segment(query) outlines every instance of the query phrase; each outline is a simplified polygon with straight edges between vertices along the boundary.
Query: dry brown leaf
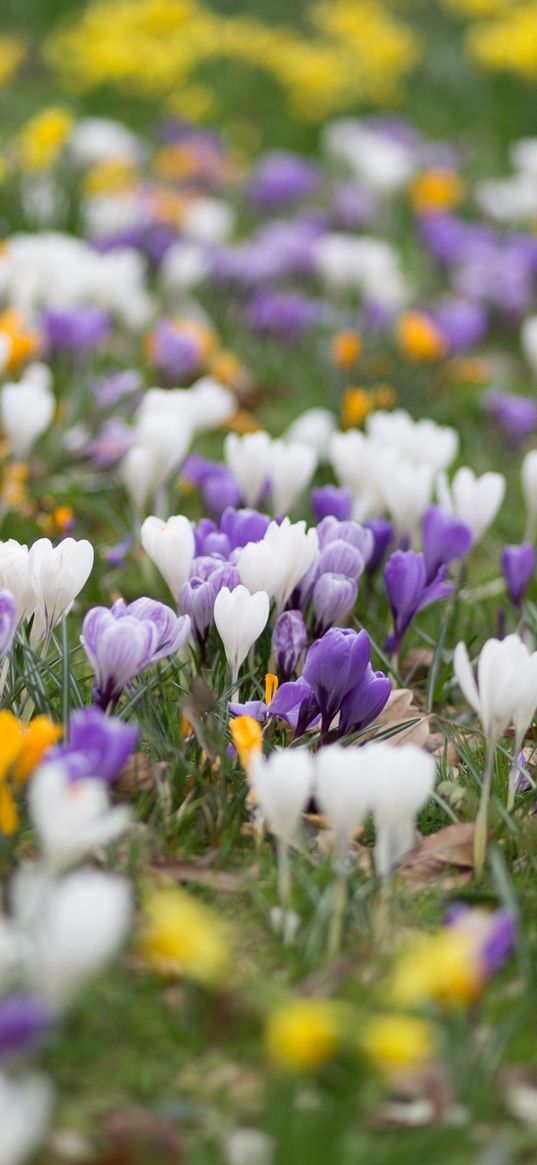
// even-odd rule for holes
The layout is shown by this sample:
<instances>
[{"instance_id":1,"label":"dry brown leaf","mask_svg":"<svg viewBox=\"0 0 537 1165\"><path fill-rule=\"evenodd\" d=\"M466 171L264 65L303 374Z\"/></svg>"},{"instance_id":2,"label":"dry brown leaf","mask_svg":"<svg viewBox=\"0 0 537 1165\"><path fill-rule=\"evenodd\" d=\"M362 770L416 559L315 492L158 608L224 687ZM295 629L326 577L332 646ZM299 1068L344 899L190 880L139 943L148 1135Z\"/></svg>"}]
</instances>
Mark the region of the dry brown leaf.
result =
<instances>
[{"instance_id":1,"label":"dry brown leaf","mask_svg":"<svg viewBox=\"0 0 537 1165\"><path fill-rule=\"evenodd\" d=\"M115 789L119 794L128 795L154 791L156 787L156 778L162 779L166 776L167 766L164 762L157 762L142 752L135 752L127 761L123 767L115 783Z\"/></svg>"},{"instance_id":2,"label":"dry brown leaf","mask_svg":"<svg viewBox=\"0 0 537 1165\"><path fill-rule=\"evenodd\" d=\"M156 879L171 878L185 884L191 883L205 886L226 893L243 893L247 888L247 881L244 875L233 871L208 869L200 863L178 862L161 863L150 866L150 872ZM250 871L252 878L258 873L258 868L254 866Z\"/></svg>"},{"instance_id":3,"label":"dry brown leaf","mask_svg":"<svg viewBox=\"0 0 537 1165\"><path fill-rule=\"evenodd\" d=\"M473 870L474 822L460 822L448 826L436 833L421 838L417 847L408 855L399 868L400 874L415 885L425 885L432 881L448 878L453 886L470 880Z\"/></svg>"},{"instance_id":4,"label":"dry brown leaf","mask_svg":"<svg viewBox=\"0 0 537 1165\"><path fill-rule=\"evenodd\" d=\"M401 664L400 673L403 679L407 680L411 677L415 681L424 680L427 676L434 658L434 652L428 648L416 648L408 651L404 657Z\"/></svg>"},{"instance_id":5,"label":"dry brown leaf","mask_svg":"<svg viewBox=\"0 0 537 1165\"><path fill-rule=\"evenodd\" d=\"M168 1160L175 1165L183 1158L182 1140L176 1125L169 1120L153 1112L137 1107L128 1107L109 1114L103 1124L103 1133L115 1146L123 1148L142 1148L147 1151L151 1150L162 1160Z\"/></svg>"}]
</instances>

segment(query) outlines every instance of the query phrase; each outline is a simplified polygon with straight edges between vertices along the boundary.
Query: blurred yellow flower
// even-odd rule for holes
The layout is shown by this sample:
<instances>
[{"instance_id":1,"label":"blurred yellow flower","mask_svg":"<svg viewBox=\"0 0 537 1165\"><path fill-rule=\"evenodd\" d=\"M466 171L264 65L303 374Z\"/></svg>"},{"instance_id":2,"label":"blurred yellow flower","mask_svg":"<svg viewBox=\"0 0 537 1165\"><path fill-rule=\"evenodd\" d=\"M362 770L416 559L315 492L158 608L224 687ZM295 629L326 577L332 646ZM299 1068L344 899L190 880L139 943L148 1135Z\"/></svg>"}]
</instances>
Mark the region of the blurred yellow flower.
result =
<instances>
[{"instance_id":1,"label":"blurred yellow flower","mask_svg":"<svg viewBox=\"0 0 537 1165\"><path fill-rule=\"evenodd\" d=\"M367 389L359 387L350 387L345 391L341 405L341 419L342 427L346 429L360 427L370 412L374 409L375 405L373 395Z\"/></svg>"},{"instance_id":2,"label":"blurred yellow flower","mask_svg":"<svg viewBox=\"0 0 537 1165\"><path fill-rule=\"evenodd\" d=\"M37 717L27 725L23 725L11 711L3 709L0 713L0 831L7 835L14 833L18 825L19 816L12 785L19 786L25 782L40 762L44 754L62 735L61 727L54 725L47 716L42 715Z\"/></svg>"},{"instance_id":3,"label":"blurred yellow flower","mask_svg":"<svg viewBox=\"0 0 537 1165\"><path fill-rule=\"evenodd\" d=\"M333 1057L342 1038L348 1009L334 1001L322 999L294 999L283 1004L273 1011L266 1024L265 1041L269 1057L276 1066L289 1070L316 1070Z\"/></svg>"},{"instance_id":4,"label":"blurred yellow flower","mask_svg":"<svg viewBox=\"0 0 537 1165\"><path fill-rule=\"evenodd\" d=\"M26 50L22 42L14 37L6 36L0 38L0 88L7 86L19 67L25 55Z\"/></svg>"},{"instance_id":5,"label":"blurred yellow flower","mask_svg":"<svg viewBox=\"0 0 537 1165\"><path fill-rule=\"evenodd\" d=\"M351 330L342 330L333 337L330 348L330 353L332 361L338 368L347 369L353 367L358 361L362 348L362 340L358 333Z\"/></svg>"},{"instance_id":6,"label":"blurred yellow flower","mask_svg":"<svg viewBox=\"0 0 537 1165\"><path fill-rule=\"evenodd\" d=\"M171 886L153 890L147 895L143 904L143 915L140 939L140 949L150 965L163 974L190 978L208 987L216 987L225 977L229 970L231 959L231 941L229 929L211 910L182 890Z\"/></svg>"},{"instance_id":7,"label":"blurred yellow flower","mask_svg":"<svg viewBox=\"0 0 537 1165\"><path fill-rule=\"evenodd\" d=\"M396 338L400 349L406 358L416 362L437 360L446 353L446 344L438 329L430 318L424 313L417 310L412 310L404 313L399 319L396 330Z\"/></svg>"},{"instance_id":8,"label":"blurred yellow flower","mask_svg":"<svg viewBox=\"0 0 537 1165\"><path fill-rule=\"evenodd\" d=\"M42 110L27 122L19 132L17 153L21 168L29 170L45 169L54 165L67 141L73 124L73 116L67 108L57 106Z\"/></svg>"},{"instance_id":9,"label":"blurred yellow flower","mask_svg":"<svg viewBox=\"0 0 537 1165\"><path fill-rule=\"evenodd\" d=\"M360 1036L360 1046L367 1057L378 1070L387 1076L415 1070L421 1068L434 1057L436 1046L435 1030L433 1024L426 1020L414 1016L395 1013L377 1016L367 1022Z\"/></svg>"},{"instance_id":10,"label":"blurred yellow flower","mask_svg":"<svg viewBox=\"0 0 537 1165\"><path fill-rule=\"evenodd\" d=\"M262 748L262 731L260 723L251 716L244 715L236 717L230 720L230 731L233 742L238 754L240 762L244 770L248 770L252 754L260 752Z\"/></svg>"},{"instance_id":11,"label":"blurred yellow flower","mask_svg":"<svg viewBox=\"0 0 537 1165\"><path fill-rule=\"evenodd\" d=\"M387 990L388 997L399 1006L419 1006L430 1001L435 1001L447 1007L466 1006L474 1002L482 992L485 981L475 935L458 927L449 927L433 935L417 937L397 958Z\"/></svg>"},{"instance_id":12,"label":"blurred yellow flower","mask_svg":"<svg viewBox=\"0 0 537 1165\"><path fill-rule=\"evenodd\" d=\"M454 170L440 169L423 171L415 178L410 189L410 198L415 209L420 212L449 209L457 205L464 196L464 185L459 175Z\"/></svg>"},{"instance_id":13,"label":"blurred yellow flower","mask_svg":"<svg viewBox=\"0 0 537 1165\"><path fill-rule=\"evenodd\" d=\"M38 353L42 343L41 334L26 324L23 314L15 309L8 309L0 313L0 348L4 343L6 349L5 366L9 372L17 372L26 361Z\"/></svg>"}]
</instances>

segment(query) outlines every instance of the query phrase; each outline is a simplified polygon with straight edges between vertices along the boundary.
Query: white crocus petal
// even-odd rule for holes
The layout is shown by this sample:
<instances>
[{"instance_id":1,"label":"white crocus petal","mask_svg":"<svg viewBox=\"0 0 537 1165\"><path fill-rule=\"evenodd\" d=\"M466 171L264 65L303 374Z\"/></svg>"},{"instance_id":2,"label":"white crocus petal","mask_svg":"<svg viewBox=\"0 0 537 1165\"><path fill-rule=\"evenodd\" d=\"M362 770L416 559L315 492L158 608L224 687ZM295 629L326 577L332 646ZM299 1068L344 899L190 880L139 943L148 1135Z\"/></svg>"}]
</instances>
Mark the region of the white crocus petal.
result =
<instances>
[{"instance_id":1,"label":"white crocus petal","mask_svg":"<svg viewBox=\"0 0 537 1165\"><path fill-rule=\"evenodd\" d=\"M520 336L521 344L524 354L535 376L537 376L537 316L526 317L522 325Z\"/></svg>"},{"instance_id":2,"label":"white crocus petal","mask_svg":"<svg viewBox=\"0 0 537 1165\"><path fill-rule=\"evenodd\" d=\"M321 407L315 407L306 410L293 421L283 435L286 442L295 442L305 445L310 445L315 451L319 460L326 460L329 443L336 430L336 424L333 413L329 410Z\"/></svg>"},{"instance_id":3,"label":"white crocus petal","mask_svg":"<svg viewBox=\"0 0 537 1165\"><path fill-rule=\"evenodd\" d=\"M480 718L485 735L491 744L497 743L511 721L522 723L527 710L534 665L528 663L532 658L518 635L509 635L504 640L490 639L484 644L479 656L477 668L477 689L465 646L459 643L454 654L454 667L455 675L463 693Z\"/></svg>"},{"instance_id":4,"label":"white crocus petal","mask_svg":"<svg viewBox=\"0 0 537 1165\"><path fill-rule=\"evenodd\" d=\"M394 867L414 845L416 815L429 798L434 788L436 769L434 758L428 753L414 745L403 745L397 748L384 743L371 742L360 751L370 786L370 803L374 818L376 834L375 853L375 866L379 877L387 877Z\"/></svg>"},{"instance_id":5,"label":"white crocus petal","mask_svg":"<svg viewBox=\"0 0 537 1165\"><path fill-rule=\"evenodd\" d=\"M526 534L528 540L533 539L537 523L537 449L532 449L523 457L521 468L521 484L524 501L528 517L528 524Z\"/></svg>"},{"instance_id":6,"label":"white crocus petal","mask_svg":"<svg viewBox=\"0 0 537 1165\"><path fill-rule=\"evenodd\" d=\"M269 616L270 602L268 594L264 591L251 594L245 586L240 585L231 591L226 586L220 590L216 598L214 608L214 619L217 630L223 642L226 655L232 674L232 682L236 683L239 670L250 649L259 637L266 626Z\"/></svg>"},{"instance_id":7,"label":"white crocus petal","mask_svg":"<svg viewBox=\"0 0 537 1165\"><path fill-rule=\"evenodd\" d=\"M459 439L457 431L451 427L441 426L428 418L415 421L406 410L398 409L390 412L376 410L370 414L366 420L366 432L376 445L392 450L398 458L416 465L427 465L435 471L445 470L450 466L458 451Z\"/></svg>"},{"instance_id":8,"label":"white crocus petal","mask_svg":"<svg viewBox=\"0 0 537 1165\"><path fill-rule=\"evenodd\" d=\"M240 552L237 565L241 581L248 589L252 593L259 591L266 591L270 598L274 597L281 585L286 567L286 563L275 554L274 549L268 542L262 541L254 543L248 543Z\"/></svg>"},{"instance_id":9,"label":"white crocus petal","mask_svg":"<svg viewBox=\"0 0 537 1165\"><path fill-rule=\"evenodd\" d=\"M226 465L233 475L241 490L246 506L254 506L258 503L269 475L272 443L270 436L264 430L241 436L231 432L226 438L224 448Z\"/></svg>"},{"instance_id":10,"label":"white crocus petal","mask_svg":"<svg viewBox=\"0 0 537 1165\"><path fill-rule=\"evenodd\" d=\"M463 467L455 474L450 488L444 475L438 475L436 488L438 500L443 508L461 518L471 529L474 545L478 542L494 520L503 502L506 486L506 480L503 474L492 472L485 473L479 477L468 467Z\"/></svg>"},{"instance_id":11,"label":"white crocus petal","mask_svg":"<svg viewBox=\"0 0 537 1165\"><path fill-rule=\"evenodd\" d=\"M134 445L127 452L121 462L120 475L131 501L140 515L144 512L149 499L156 491L155 483L157 476L155 465L156 458L153 452L139 445Z\"/></svg>"},{"instance_id":12,"label":"white crocus petal","mask_svg":"<svg viewBox=\"0 0 537 1165\"><path fill-rule=\"evenodd\" d=\"M35 606L35 597L30 574L28 546L21 544L14 539L9 539L4 542L0 542L0 585L11 591L17 600L20 617L20 621L29 618Z\"/></svg>"},{"instance_id":13,"label":"white crocus petal","mask_svg":"<svg viewBox=\"0 0 537 1165\"><path fill-rule=\"evenodd\" d=\"M432 468L427 465L413 465L407 462L395 462L386 476L384 484L385 500L396 530L399 534L415 536L424 515L431 503L434 477Z\"/></svg>"},{"instance_id":14,"label":"white crocus petal","mask_svg":"<svg viewBox=\"0 0 537 1165\"><path fill-rule=\"evenodd\" d=\"M527 651L527 657L520 665L523 671L524 681L523 694L520 698L513 715L513 721L517 740L521 743L534 718L537 708L537 652L530 655Z\"/></svg>"},{"instance_id":15,"label":"white crocus petal","mask_svg":"<svg viewBox=\"0 0 537 1165\"><path fill-rule=\"evenodd\" d=\"M282 610L297 585L311 567L318 553L319 545L317 530L313 527L306 531L306 522L291 523L289 517L280 522L271 522L264 536L263 543L270 548L276 560L282 567L280 581L274 593L278 609Z\"/></svg>"},{"instance_id":16,"label":"white crocus petal","mask_svg":"<svg viewBox=\"0 0 537 1165\"><path fill-rule=\"evenodd\" d=\"M51 1119L53 1104L53 1092L50 1082L45 1076L36 1073L14 1076L1 1072L0 1078L0 1165L22 1165L41 1144L45 1137Z\"/></svg>"},{"instance_id":17,"label":"white crocus petal","mask_svg":"<svg viewBox=\"0 0 537 1165\"><path fill-rule=\"evenodd\" d=\"M277 514L286 514L295 504L310 483L317 464L317 455L311 445L296 443L287 443L283 441L273 441L271 451L269 469L273 510Z\"/></svg>"},{"instance_id":18,"label":"white crocus petal","mask_svg":"<svg viewBox=\"0 0 537 1165\"><path fill-rule=\"evenodd\" d=\"M275 749L267 760L259 754L252 758L251 773L254 788L262 814L270 830L279 839L288 845L294 839L300 818L310 798L313 782L313 760L308 750L304 748L289 748L285 749Z\"/></svg>"},{"instance_id":19,"label":"white crocus petal","mask_svg":"<svg viewBox=\"0 0 537 1165\"><path fill-rule=\"evenodd\" d=\"M53 417L55 406L55 399L50 389L29 379L16 383L5 384L0 391L0 419L12 453L16 458L24 458L29 452L36 440L49 426Z\"/></svg>"},{"instance_id":20,"label":"white crocus petal","mask_svg":"<svg viewBox=\"0 0 537 1165\"><path fill-rule=\"evenodd\" d=\"M72 782L61 762L42 765L35 773L29 788L29 805L31 818L39 838L46 863L51 869L61 869L115 840L123 834L131 824L132 816L130 809L124 805L111 808L106 786L95 777Z\"/></svg>"},{"instance_id":21,"label":"white crocus petal","mask_svg":"<svg viewBox=\"0 0 537 1165\"><path fill-rule=\"evenodd\" d=\"M191 427L194 433L209 431L219 428L237 411L237 401L235 396L231 391L212 376L206 376L201 378L193 384L186 395L186 399Z\"/></svg>"},{"instance_id":22,"label":"white crocus petal","mask_svg":"<svg viewBox=\"0 0 537 1165\"><path fill-rule=\"evenodd\" d=\"M461 690L467 701L477 714L481 717L481 705L479 693L475 679L467 647L464 642L459 642L454 650L453 662L454 674Z\"/></svg>"},{"instance_id":23,"label":"white crocus petal","mask_svg":"<svg viewBox=\"0 0 537 1165\"><path fill-rule=\"evenodd\" d=\"M328 817L335 835L336 851L340 857L344 857L359 826L368 812L371 797L368 782L364 777L363 768L360 764L360 750L348 749L336 744L320 749L315 758L316 781L315 786L316 799L322 812Z\"/></svg>"},{"instance_id":24,"label":"white crocus petal","mask_svg":"<svg viewBox=\"0 0 537 1165\"><path fill-rule=\"evenodd\" d=\"M189 577L195 550L195 540L191 522L184 515L171 516L166 522L154 516L147 517L141 528L141 540L143 548L155 564L166 582L176 602L181 587Z\"/></svg>"},{"instance_id":25,"label":"white crocus petal","mask_svg":"<svg viewBox=\"0 0 537 1165\"><path fill-rule=\"evenodd\" d=\"M57 547L53 547L49 539L40 539L33 544L29 552L29 574L35 598L35 612L31 635L32 646L37 646L43 639L47 640L57 622L67 611L88 580L94 561L94 549L89 541L66 538Z\"/></svg>"},{"instance_id":26,"label":"white crocus petal","mask_svg":"<svg viewBox=\"0 0 537 1165\"><path fill-rule=\"evenodd\" d=\"M56 1006L61 1007L67 1005L75 993L97 974L101 972L116 954L126 938L132 915L132 892L128 882L118 876L91 869L82 869L42 885L39 903L39 913L35 913L30 930L33 943L33 976L37 990Z\"/></svg>"}]
</instances>

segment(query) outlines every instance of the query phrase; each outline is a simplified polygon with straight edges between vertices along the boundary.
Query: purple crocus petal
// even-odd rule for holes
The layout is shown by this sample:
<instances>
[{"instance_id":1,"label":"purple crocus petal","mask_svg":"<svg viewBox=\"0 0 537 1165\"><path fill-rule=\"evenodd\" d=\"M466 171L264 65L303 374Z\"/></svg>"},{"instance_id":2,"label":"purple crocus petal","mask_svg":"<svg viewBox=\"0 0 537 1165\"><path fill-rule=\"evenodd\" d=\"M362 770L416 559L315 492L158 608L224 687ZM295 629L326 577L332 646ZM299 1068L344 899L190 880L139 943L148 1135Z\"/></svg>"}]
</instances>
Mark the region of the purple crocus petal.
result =
<instances>
[{"instance_id":1,"label":"purple crocus petal","mask_svg":"<svg viewBox=\"0 0 537 1165\"><path fill-rule=\"evenodd\" d=\"M364 524L373 536L373 550L366 567L368 575L373 575L381 564L388 549L393 540L393 527L389 520L383 517L368 519Z\"/></svg>"},{"instance_id":2,"label":"purple crocus petal","mask_svg":"<svg viewBox=\"0 0 537 1165\"><path fill-rule=\"evenodd\" d=\"M359 552L364 562L368 562L374 550L374 537L370 530L351 520L339 520L333 516L328 516L319 523L318 530L319 543L321 551L325 550L334 542L344 542Z\"/></svg>"},{"instance_id":3,"label":"purple crocus petal","mask_svg":"<svg viewBox=\"0 0 537 1165\"><path fill-rule=\"evenodd\" d=\"M133 546L135 540L133 534L128 534L119 542L113 546L109 547L102 552L104 561L111 567L115 568L123 565L126 557Z\"/></svg>"},{"instance_id":4,"label":"purple crocus petal","mask_svg":"<svg viewBox=\"0 0 537 1165\"><path fill-rule=\"evenodd\" d=\"M65 766L72 780L91 777L107 782L112 782L121 770L136 746L139 734L137 728L113 716L107 716L99 707L88 707L74 711L70 716L66 741L54 747L47 752L47 760L60 759Z\"/></svg>"},{"instance_id":5,"label":"purple crocus petal","mask_svg":"<svg viewBox=\"0 0 537 1165\"><path fill-rule=\"evenodd\" d=\"M149 623L155 627L157 634L157 641L149 662L155 663L170 655L179 651L186 643L189 637L191 630L190 618L186 615L179 616L167 605L147 597L141 597L128 605L127 610L128 615Z\"/></svg>"},{"instance_id":6,"label":"purple crocus petal","mask_svg":"<svg viewBox=\"0 0 537 1165\"><path fill-rule=\"evenodd\" d=\"M246 701L245 703L229 702L228 709L233 716L248 716L263 724L269 714L269 707L264 701L258 700L256 701Z\"/></svg>"},{"instance_id":7,"label":"purple crocus petal","mask_svg":"<svg viewBox=\"0 0 537 1165\"><path fill-rule=\"evenodd\" d=\"M534 571L537 557L534 546L530 543L506 546L502 552L500 560L501 567L509 596L514 605L519 607L526 591Z\"/></svg>"},{"instance_id":8,"label":"purple crocus petal","mask_svg":"<svg viewBox=\"0 0 537 1165\"><path fill-rule=\"evenodd\" d=\"M325 573L333 573L345 576L349 579L356 581L360 578L365 568L364 558L358 550L348 542L337 539L328 543L321 552L318 561L318 575L322 577Z\"/></svg>"},{"instance_id":9,"label":"purple crocus petal","mask_svg":"<svg viewBox=\"0 0 537 1165\"><path fill-rule=\"evenodd\" d=\"M352 508L352 493L347 487L338 487L331 485L313 490L311 495L312 507L315 518L318 523L328 516L332 516L341 521L350 519Z\"/></svg>"},{"instance_id":10,"label":"purple crocus petal","mask_svg":"<svg viewBox=\"0 0 537 1165\"><path fill-rule=\"evenodd\" d=\"M202 497L207 508L216 520L220 520L226 508L240 506L241 496L241 489L232 474L227 471L225 473L206 477L201 487Z\"/></svg>"},{"instance_id":11,"label":"purple crocus petal","mask_svg":"<svg viewBox=\"0 0 537 1165\"><path fill-rule=\"evenodd\" d=\"M179 596L179 605L184 614L190 617L193 631L200 643L204 643L213 620L215 596L216 592L211 579L205 580L198 576L186 581L181 588Z\"/></svg>"},{"instance_id":12,"label":"purple crocus petal","mask_svg":"<svg viewBox=\"0 0 537 1165\"><path fill-rule=\"evenodd\" d=\"M513 394L506 393L496 389L490 389L483 398L482 402L484 409L492 415L511 444L516 445L520 444L526 437L537 429L537 403L535 399Z\"/></svg>"},{"instance_id":13,"label":"purple crocus petal","mask_svg":"<svg viewBox=\"0 0 537 1165\"><path fill-rule=\"evenodd\" d=\"M228 557L231 549L227 536L219 530L211 531L203 540L202 549L202 555L219 555L224 559Z\"/></svg>"},{"instance_id":14,"label":"purple crocus petal","mask_svg":"<svg viewBox=\"0 0 537 1165\"><path fill-rule=\"evenodd\" d=\"M90 609L85 617L82 629L81 641L95 674L95 700L103 709L117 699L127 684L147 666L151 660L157 644L157 627L148 621L142 622L133 616L125 615L121 617L102 607Z\"/></svg>"},{"instance_id":15,"label":"purple crocus petal","mask_svg":"<svg viewBox=\"0 0 537 1165\"><path fill-rule=\"evenodd\" d=\"M423 551L425 559L427 582L431 581L437 573L440 566L446 565L463 556L469 551L472 543L472 533L464 521L456 516L448 513L439 506L430 506L423 517L422 526Z\"/></svg>"},{"instance_id":16,"label":"purple crocus petal","mask_svg":"<svg viewBox=\"0 0 537 1165\"><path fill-rule=\"evenodd\" d=\"M448 596L453 590L452 584L446 580L447 568L441 567L434 578L427 585L425 560L423 555L410 550L404 551L398 550L388 559L384 571L384 582L394 621L394 632L386 641L385 647L387 651L398 651L404 634L417 613L436 601Z\"/></svg>"},{"instance_id":17,"label":"purple crocus petal","mask_svg":"<svg viewBox=\"0 0 537 1165\"><path fill-rule=\"evenodd\" d=\"M480 956L488 978L500 970L514 950L517 936L517 926L515 914L504 908L495 911L491 919L490 930L481 950Z\"/></svg>"},{"instance_id":18,"label":"purple crocus petal","mask_svg":"<svg viewBox=\"0 0 537 1165\"><path fill-rule=\"evenodd\" d=\"M334 717L348 692L359 682L366 670L370 657L370 642L366 630L356 632L350 629L332 628L312 644L307 654L303 671L303 678L314 691L321 711L323 733L327 732Z\"/></svg>"},{"instance_id":19,"label":"purple crocus petal","mask_svg":"<svg viewBox=\"0 0 537 1165\"><path fill-rule=\"evenodd\" d=\"M301 611L305 611L311 600L315 584L319 575L319 565L320 555L317 554L307 572L300 580L293 592L290 598L289 603L290 608L300 608Z\"/></svg>"},{"instance_id":20,"label":"purple crocus petal","mask_svg":"<svg viewBox=\"0 0 537 1165\"><path fill-rule=\"evenodd\" d=\"M43 1000L29 994L20 994L0 999L0 1061L16 1059L39 1047L50 1032L53 1022L53 1017Z\"/></svg>"},{"instance_id":21,"label":"purple crocus petal","mask_svg":"<svg viewBox=\"0 0 537 1165\"><path fill-rule=\"evenodd\" d=\"M228 506L222 515L220 522L220 530L227 536L232 549L243 547L249 542L257 542L262 540L270 523L270 519L267 515L249 508L236 509Z\"/></svg>"},{"instance_id":22,"label":"purple crocus petal","mask_svg":"<svg viewBox=\"0 0 537 1165\"><path fill-rule=\"evenodd\" d=\"M45 310L41 316L41 323L45 334L47 347L51 353L67 349L75 354L96 348L104 340L111 330L111 317L107 312L98 307L87 305L69 308Z\"/></svg>"},{"instance_id":23,"label":"purple crocus petal","mask_svg":"<svg viewBox=\"0 0 537 1165\"><path fill-rule=\"evenodd\" d=\"M0 657L4 656L12 647L18 624L19 618L19 613L17 601L12 592L5 588L0 588Z\"/></svg>"},{"instance_id":24,"label":"purple crocus petal","mask_svg":"<svg viewBox=\"0 0 537 1165\"><path fill-rule=\"evenodd\" d=\"M377 718L386 704L392 688L391 680L381 671L375 672L369 664L366 672L361 682L354 687L343 700L340 711L340 721L339 730L342 735L365 728Z\"/></svg>"},{"instance_id":25,"label":"purple crocus petal","mask_svg":"<svg viewBox=\"0 0 537 1165\"><path fill-rule=\"evenodd\" d=\"M305 730L318 719L320 711L316 695L302 676L299 680L286 683L280 685L271 702L269 709L269 715L283 720L295 728L296 735L302 735Z\"/></svg>"},{"instance_id":26,"label":"purple crocus petal","mask_svg":"<svg viewBox=\"0 0 537 1165\"><path fill-rule=\"evenodd\" d=\"M316 618L315 635L322 635L328 628L340 623L353 607L357 597L358 589L357 582L353 579L344 574L329 572L320 575L313 590L313 605Z\"/></svg>"},{"instance_id":27,"label":"purple crocus petal","mask_svg":"<svg viewBox=\"0 0 537 1165\"><path fill-rule=\"evenodd\" d=\"M447 577L447 567L440 567L436 575L426 587L421 596L416 613L423 610L435 602L448 597L453 593L453 584Z\"/></svg>"},{"instance_id":28,"label":"purple crocus petal","mask_svg":"<svg viewBox=\"0 0 537 1165\"><path fill-rule=\"evenodd\" d=\"M448 298L432 312L433 321L439 330L450 354L459 353L480 343L486 335L488 324L487 312L480 303L462 298Z\"/></svg>"},{"instance_id":29,"label":"purple crocus petal","mask_svg":"<svg viewBox=\"0 0 537 1165\"><path fill-rule=\"evenodd\" d=\"M286 610L279 616L275 625L272 638L272 647L275 657L277 669L283 681L289 680L296 668L303 653L307 647L308 637L302 613L298 610Z\"/></svg>"},{"instance_id":30,"label":"purple crocus petal","mask_svg":"<svg viewBox=\"0 0 537 1165\"><path fill-rule=\"evenodd\" d=\"M318 187L320 180L320 173L317 167L308 160L284 150L269 152L262 158L251 180L249 191L250 198L258 209L265 212L274 211L312 194Z\"/></svg>"}]
</instances>

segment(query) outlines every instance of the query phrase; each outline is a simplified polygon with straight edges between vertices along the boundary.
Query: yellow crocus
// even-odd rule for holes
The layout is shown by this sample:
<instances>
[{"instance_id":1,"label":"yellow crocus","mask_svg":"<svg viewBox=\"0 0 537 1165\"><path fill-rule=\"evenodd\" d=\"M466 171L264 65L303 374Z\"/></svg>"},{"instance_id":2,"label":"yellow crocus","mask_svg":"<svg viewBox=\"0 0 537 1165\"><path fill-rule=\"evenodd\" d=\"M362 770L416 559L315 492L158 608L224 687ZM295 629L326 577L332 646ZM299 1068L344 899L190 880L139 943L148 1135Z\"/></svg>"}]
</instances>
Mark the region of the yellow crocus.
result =
<instances>
[{"instance_id":1,"label":"yellow crocus","mask_svg":"<svg viewBox=\"0 0 537 1165\"><path fill-rule=\"evenodd\" d=\"M431 319L424 313L417 310L411 310L403 314L399 319L396 331L396 336L399 348L407 359L417 362L437 360L446 354L446 344L439 330Z\"/></svg>"},{"instance_id":2,"label":"yellow crocus","mask_svg":"<svg viewBox=\"0 0 537 1165\"><path fill-rule=\"evenodd\" d=\"M215 987L224 979L229 970L231 958L231 938L229 929L211 910L179 888L169 886L149 892L143 905L143 918L140 939L140 949L150 965L163 974L190 978L209 987Z\"/></svg>"},{"instance_id":3,"label":"yellow crocus","mask_svg":"<svg viewBox=\"0 0 537 1165\"><path fill-rule=\"evenodd\" d=\"M366 1024L359 1041L361 1049L376 1068L385 1075L390 1076L419 1069L429 1062L434 1056L436 1045L435 1029L432 1023L419 1017L395 1013L376 1016Z\"/></svg>"},{"instance_id":4,"label":"yellow crocus","mask_svg":"<svg viewBox=\"0 0 537 1165\"><path fill-rule=\"evenodd\" d=\"M326 999L295 999L286 1002L272 1012L266 1024L265 1041L269 1058L278 1067L292 1071L315 1070L333 1058L343 1034L343 1015L346 1011L341 1004Z\"/></svg>"},{"instance_id":5,"label":"yellow crocus","mask_svg":"<svg viewBox=\"0 0 537 1165\"><path fill-rule=\"evenodd\" d=\"M73 116L66 108L58 106L43 110L28 121L19 133L18 150L19 160L23 169L30 170L36 170L45 169L54 165L67 141L73 124Z\"/></svg>"},{"instance_id":6,"label":"yellow crocus","mask_svg":"<svg viewBox=\"0 0 537 1165\"><path fill-rule=\"evenodd\" d=\"M262 731L260 723L251 716L244 715L233 718L230 722L230 731L234 745L237 751L241 765L247 772L253 754L261 752L262 746Z\"/></svg>"},{"instance_id":7,"label":"yellow crocus","mask_svg":"<svg viewBox=\"0 0 537 1165\"><path fill-rule=\"evenodd\" d=\"M58 740L62 733L61 728L51 722L47 716L38 716L28 725L21 724L15 715L9 710L1 710L0 715L0 831L9 836L13 834L18 826L19 816L12 786L19 786L26 781L41 760L47 749Z\"/></svg>"}]
</instances>

